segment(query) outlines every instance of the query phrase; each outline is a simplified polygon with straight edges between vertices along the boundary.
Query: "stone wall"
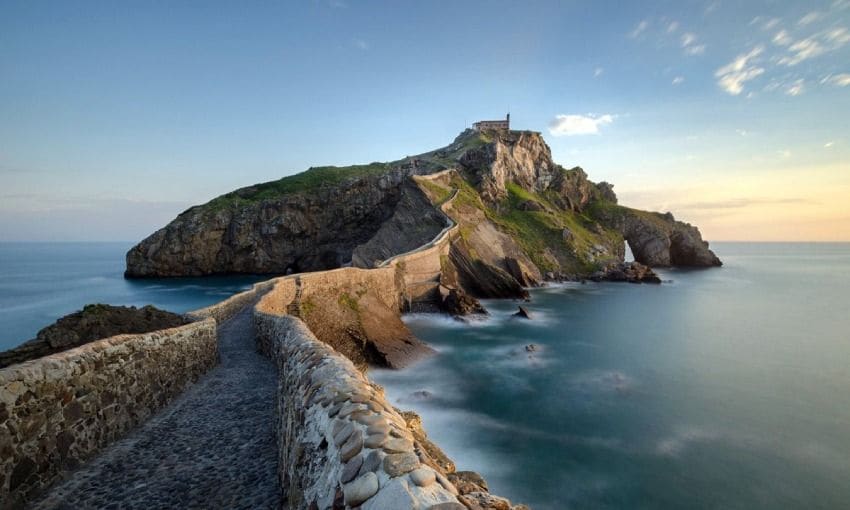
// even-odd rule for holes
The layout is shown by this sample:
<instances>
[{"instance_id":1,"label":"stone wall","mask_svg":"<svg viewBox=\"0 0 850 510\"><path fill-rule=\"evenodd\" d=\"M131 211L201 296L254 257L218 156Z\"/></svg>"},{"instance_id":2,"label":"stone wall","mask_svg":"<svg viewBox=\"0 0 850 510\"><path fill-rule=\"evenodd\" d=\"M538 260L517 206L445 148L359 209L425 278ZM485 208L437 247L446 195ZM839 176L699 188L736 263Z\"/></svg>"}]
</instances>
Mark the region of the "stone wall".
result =
<instances>
[{"instance_id":1,"label":"stone wall","mask_svg":"<svg viewBox=\"0 0 850 510\"><path fill-rule=\"evenodd\" d=\"M232 296L225 300L210 306L186 313L186 315L192 319L199 320L210 318L214 318L219 325L233 316L245 307L253 303L262 295L272 289L279 278L273 278L261 282L255 283L252 288Z\"/></svg>"},{"instance_id":2,"label":"stone wall","mask_svg":"<svg viewBox=\"0 0 850 510\"><path fill-rule=\"evenodd\" d=\"M404 419L386 400L380 387L373 385L349 360L318 340L299 318L268 313L263 299L255 308L258 348L277 364L280 378L277 400L277 431L279 455L278 469L286 505L291 509L358 507L364 510L389 509L465 509L456 498L457 491L415 440Z\"/></svg>"},{"instance_id":3,"label":"stone wall","mask_svg":"<svg viewBox=\"0 0 850 510\"><path fill-rule=\"evenodd\" d=\"M0 509L19 508L42 489L90 457L99 449L118 438L162 407L218 362L218 351L215 320L209 318L186 325L144 334L120 335L92 342L70 350L0 369Z\"/></svg>"}]
</instances>

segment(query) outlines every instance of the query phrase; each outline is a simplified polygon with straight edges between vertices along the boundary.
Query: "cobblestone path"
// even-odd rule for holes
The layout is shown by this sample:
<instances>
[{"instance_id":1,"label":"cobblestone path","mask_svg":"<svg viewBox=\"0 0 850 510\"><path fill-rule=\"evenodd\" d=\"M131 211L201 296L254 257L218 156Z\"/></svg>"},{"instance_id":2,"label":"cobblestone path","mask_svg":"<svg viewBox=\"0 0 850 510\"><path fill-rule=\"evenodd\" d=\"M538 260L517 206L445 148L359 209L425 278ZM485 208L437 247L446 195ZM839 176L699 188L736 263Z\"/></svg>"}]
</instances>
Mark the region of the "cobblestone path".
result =
<instances>
[{"instance_id":1,"label":"cobblestone path","mask_svg":"<svg viewBox=\"0 0 850 510\"><path fill-rule=\"evenodd\" d=\"M219 327L219 343L221 363L160 412L126 437L112 444L67 479L53 487L34 507L41 509L74 509L235 508L256 509L279 508L280 490L276 475L277 453L273 430L277 379L273 364L255 351L253 321L250 306Z\"/></svg>"}]
</instances>

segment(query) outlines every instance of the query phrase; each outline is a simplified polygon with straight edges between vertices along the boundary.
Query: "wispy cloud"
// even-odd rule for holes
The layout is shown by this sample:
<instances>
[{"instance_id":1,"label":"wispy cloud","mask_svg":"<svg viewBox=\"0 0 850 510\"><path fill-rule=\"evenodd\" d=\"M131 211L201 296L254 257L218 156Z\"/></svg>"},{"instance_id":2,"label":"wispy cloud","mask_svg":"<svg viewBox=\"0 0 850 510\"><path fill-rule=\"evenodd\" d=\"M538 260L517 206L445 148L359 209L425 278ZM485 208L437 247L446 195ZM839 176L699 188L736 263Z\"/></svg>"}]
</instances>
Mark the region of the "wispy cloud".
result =
<instances>
[{"instance_id":1,"label":"wispy cloud","mask_svg":"<svg viewBox=\"0 0 850 510\"><path fill-rule=\"evenodd\" d=\"M685 80L685 78L681 76L677 76L675 77L674 77L671 83L675 86L680 84L684 82Z\"/></svg>"},{"instance_id":2,"label":"wispy cloud","mask_svg":"<svg viewBox=\"0 0 850 510\"><path fill-rule=\"evenodd\" d=\"M568 136L592 134L599 134L601 127L612 123L615 117L609 114L597 115L593 114L581 115L564 115L562 114L555 117L549 124L549 132L554 136Z\"/></svg>"},{"instance_id":3,"label":"wispy cloud","mask_svg":"<svg viewBox=\"0 0 850 510\"><path fill-rule=\"evenodd\" d=\"M679 27L679 23L676 21L671 21L667 26L667 33L671 34L677 31Z\"/></svg>"},{"instance_id":4,"label":"wispy cloud","mask_svg":"<svg viewBox=\"0 0 850 510\"><path fill-rule=\"evenodd\" d=\"M635 27L628 35L631 38L636 38L640 36L649 26L649 20L641 20Z\"/></svg>"},{"instance_id":5,"label":"wispy cloud","mask_svg":"<svg viewBox=\"0 0 850 510\"><path fill-rule=\"evenodd\" d=\"M830 142L825 143L823 147L828 149L833 147L834 146L834 142L832 141L828 141Z\"/></svg>"},{"instance_id":6,"label":"wispy cloud","mask_svg":"<svg viewBox=\"0 0 850 510\"><path fill-rule=\"evenodd\" d=\"M798 22L799 25L804 26L809 25L819 20L823 17L823 14L817 11L812 11L803 16Z\"/></svg>"},{"instance_id":7,"label":"wispy cloud","mask_svg":"<svg viewBox=\"0 0 850 510\"><path fill-rule=\"evenodd\" d=\"M369 50L370 46L365 40L357 38L357 39L352 40L355 47L359 49L364 51Z\"/></svg>"},{"instance_id":8,"label":"wispy cloud","mask_svg":"<svg viewBox=\"0 0 850 510\"><path fill-rule=\"evenodd\" d=\"M824 32L823 36L825 40L833 45L834 49L837 49L850 42L850 33L846 27L837 27Z\"/></svg>"},{"instance_id":9,"label":"wispy cloud","mask_svg":"<svg viewBox=\"0 0 850 510\"><path fill-rule=\"evenodd\" d=\"M792 154L790 150L784 149L786 150L783 150L777 151L777 155L782 159L786 159L790 158Z\"/></svg>"},{"instance_id":10,"label":"wispy cloud","mask_svg":"<svg viewBox=\"0 0 850 510\"><path fill-rule=\"evenodd\" d=\"M793 42L790 36L786 30L782 29L776 33L772 40L773 43L780 46L788 46Z\"/></svg>"},{"instance_id":11,"label":"wispy cloud","mask_svg":"<svg viewBox=\"0 0 850 510\"><path fill-rule=\"evenodd\" d=\"M818 41L813 38L807 38L791 44L788 49L792 54L778 59L778 63L787 66L795 66L806 60L819 56L828 51Z\"/></svg>"},{"instance_id":12,"label":"wispy cloud","mask_svg":"<svg viewBox=\"0 0 850 510\"><path fill-rule=\"evenodd\" d=\"M706 48L706 44L697 44L698 39L696 34L688 32L683 34L681 37L681 46L685 54L691 56L704 54Z\"/></svg>"},{"instance_id":13,"label":"wispy cloud","mask_svg":"<svg viewBox=\"0 0 850 510\"><path fill-rule=\"evenodd\" d=\"M787 87L785 91L786 95L793 96L797 96L802 94L805 90L805 83L803 79L797 79Z\"/></svg>"},{"instance_id":14,"label":"wispy cloud","mask_svg":"<svg viewBox=\"0 0 850 510\"><path fill-rule=\"evenodd\" d=\"M756 16L750 21L749 25L759 27L762 31L767 31L771 30L776 27L781 23L781 19L777 18L768 18L761 16Z\"/></svg>"},{"instance_id":15,"label":"wispy cloud","mask_svg":"<svg viewBox=\"0 0 850 510\"><path fill-rule=\"evenodd\" d=\"M834 75L830 75L825 78L820 82L823 84L829 84L841 87L850 86L850 73L841 73Z\"/></svg>"},{"instance_id":16,"label":"wispy cloud","mask_svg":"<svg viewBox=\"0 0 850 510\"><path fill-rule=\"evenodd\" d=\"M597 67L596 69L595 67L593 74L594 78L596 78L600 76L604 73L604 69L601 67Z\"/></svg>"},{"instance_id":17,"label":"wispy cloud","mask_svg":"<svg viewBox=\"0 0 850 510\"><path fill-rule=\"evenodd\" d=\"M718 69L715 73L715 77L718 78L718 84L723 90L732 95L738 95L743 92L745 83L756 78L764 73L764 68L760 67L754 63L764 50L764 46L757 46L747 53L739 55L730 63Z\"/></svg>"}]
</instances>

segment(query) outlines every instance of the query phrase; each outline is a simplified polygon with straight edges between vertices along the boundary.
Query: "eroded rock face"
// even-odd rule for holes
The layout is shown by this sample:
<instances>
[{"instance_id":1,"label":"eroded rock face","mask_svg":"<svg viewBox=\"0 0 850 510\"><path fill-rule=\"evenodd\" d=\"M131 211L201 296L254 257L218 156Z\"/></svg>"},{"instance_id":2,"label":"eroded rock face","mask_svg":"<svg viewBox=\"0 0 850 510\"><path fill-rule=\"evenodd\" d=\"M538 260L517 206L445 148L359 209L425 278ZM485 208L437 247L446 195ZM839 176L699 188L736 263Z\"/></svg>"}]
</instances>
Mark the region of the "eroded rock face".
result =
<instances>
[{"instance_id":1,"label":"eroded rock face","mask_svg":"<svg viewBox=\"0 0 850 510\"><path fill-rule=\"evenodd\" d=\"M191 208L130 250L127 255L126 277L198 276L221 273L279 274L336 268L349 262L355 247L370 240L393 214L402 194L400 185L417 168L394 168L381 175L358 177L333 186L325 186L305 192L286 193L270 199L240 200L237 192L234 198Z\"/></svg>"},{"instance_id":2,"label":"eroded rock face","mask_svg":"<svg viewBox=\"0 0 850 510\"><path fill-rule=\"evenodd\" d=\"M190 321L180 315L158 309L149 305L141 308L95 304L85 306L82 310L63 317L39 331L36 337L11 350L0 352L0 368L66 350L97 340L121 334L129 334L144 333L186 325Z\"/></svg>"},{"instance_id":3,"label":"eroded rock face","mask_svg":"<svg viewBox=\"0 0 850 510\"><path fill-rule=\"evenodd\" d=\"M451 245L449 253L448 262L453 268L453 272L456 276L458 285L474 296L482 298L528 298L528 292L521 286L517 280L504 270L488 263L474 256L466 242L461 239Z\"/></svg>"},{"instance_id":4,"label":"eroded rock face","mask_svg":"<svg viewBox=\"0 0 850 510\"><path fill-rule=\"evenodd\" d=\"M432 241L446 226L446 220L412 181L407 180L400 186L401 197L396 205L392 216L382 224L374 236L365 243L356 247L353 252L353 265L357 267L370 268L395 255L413 250Z\"/></svg>"}]
</instances>

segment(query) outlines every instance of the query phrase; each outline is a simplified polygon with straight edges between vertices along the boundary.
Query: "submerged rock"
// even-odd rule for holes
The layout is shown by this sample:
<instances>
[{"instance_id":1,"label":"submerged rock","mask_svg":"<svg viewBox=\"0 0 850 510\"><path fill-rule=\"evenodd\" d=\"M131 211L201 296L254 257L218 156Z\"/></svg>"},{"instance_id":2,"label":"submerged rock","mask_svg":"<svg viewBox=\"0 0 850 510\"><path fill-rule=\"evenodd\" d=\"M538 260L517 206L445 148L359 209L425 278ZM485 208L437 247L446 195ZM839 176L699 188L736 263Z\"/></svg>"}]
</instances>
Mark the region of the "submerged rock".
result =
<instances>
[{"instance_id":1,"label":"submerged rock","mask_svg":"<svg viewBox=\"0 0 850 510\"><path fill-rule=\"evenodd\" d=\"M515 317L526 319L531 319L531 315L529 311L524 307L519 305L518 309L519 310L512 315Z\"/></svg>"},{"instance_id":2,"label":"submerged rock","mask_svg":"<svg viewBox=\"0 0 850 510\"><path fill-rule=\"evenodd\" d=\"M598 272L591 276L591 279L595 281L610 281L636 283L645 283L660 284L662 279L649 267L638 262L625 262L611 266L609 266L606 270Z\"/></svg>"}]
</instances>

